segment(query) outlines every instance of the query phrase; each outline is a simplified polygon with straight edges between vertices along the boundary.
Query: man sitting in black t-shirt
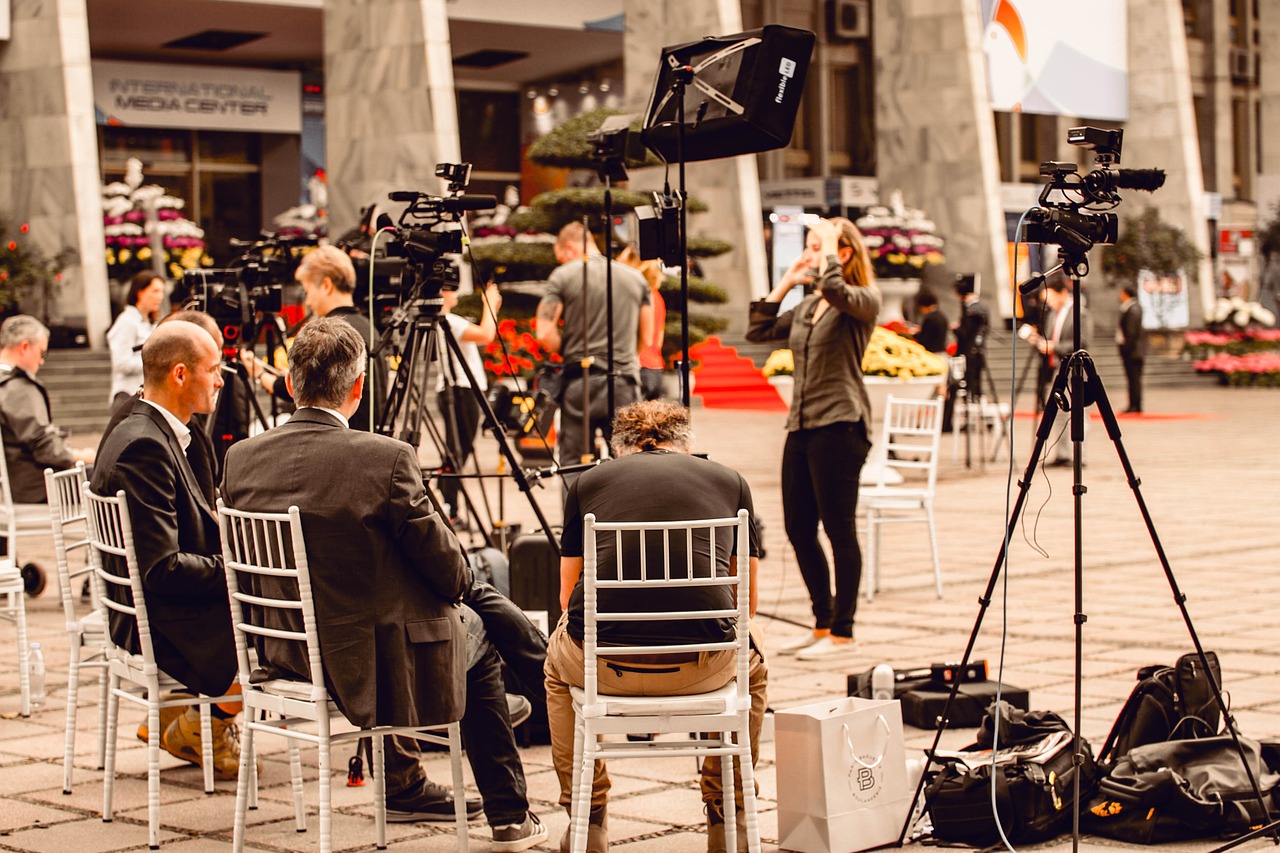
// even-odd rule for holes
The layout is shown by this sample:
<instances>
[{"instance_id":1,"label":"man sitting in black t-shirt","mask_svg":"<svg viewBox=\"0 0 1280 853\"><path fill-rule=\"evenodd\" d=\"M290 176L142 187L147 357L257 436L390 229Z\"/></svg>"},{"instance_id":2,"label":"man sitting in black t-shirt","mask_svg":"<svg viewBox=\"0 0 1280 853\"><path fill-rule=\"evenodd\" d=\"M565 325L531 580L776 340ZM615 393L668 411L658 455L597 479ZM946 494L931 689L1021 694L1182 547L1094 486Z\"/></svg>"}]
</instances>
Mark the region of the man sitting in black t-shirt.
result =
<instances>
[{"instance_id":1,"label":"man sitting in black t-shirt","mask_svg":"<svg viewBox=\"0 0 1280 853\"><path fill-rule=\"evenodd\" d=\"M573 776L574 713L569 687L583 685L583 541L585 516L589 513L606 522L657 522L731 517L743 508L754 515L750 489L741 475L726 466L690 455L692 440L687 409L674 404L651 400L626 406L616 412L611 442L617 458L582 475L569 489L563 523L560 605L566 610L549 641L545 671L553 761L561 785L560 804L570 807ZM697 693L717 689L734 678L734 652L728 651L699 655L655 655L643 662L628 656L625 666L610 666L599 690L616 695ZM686 622L636 622L613 625L599 636L602 643L638 643L666 645L719 639L707 633L717 627L697 619ZM658 601L631 590L621 597L600 592L600 609L611 611L674 610L732 606L706 600L707 595L733 595L727 588L693 590L663 589ZM701 787L708 814L708 850L724 850L723 808L719 757L708 758L702 766ZM597 762L592 791L588 851L607 851L605 808L610 783L603 761ZM752 752L755 759L766 703L767 671L762 657L753 643L750 671ZM753 528L750 550L750 612L755 614L758 536ZM721 573L732 572L730 548L716 548ZM741 782L735 790L741 819ZM739 840L746 838L740 823Z\"/></svg>"}]
</instances>

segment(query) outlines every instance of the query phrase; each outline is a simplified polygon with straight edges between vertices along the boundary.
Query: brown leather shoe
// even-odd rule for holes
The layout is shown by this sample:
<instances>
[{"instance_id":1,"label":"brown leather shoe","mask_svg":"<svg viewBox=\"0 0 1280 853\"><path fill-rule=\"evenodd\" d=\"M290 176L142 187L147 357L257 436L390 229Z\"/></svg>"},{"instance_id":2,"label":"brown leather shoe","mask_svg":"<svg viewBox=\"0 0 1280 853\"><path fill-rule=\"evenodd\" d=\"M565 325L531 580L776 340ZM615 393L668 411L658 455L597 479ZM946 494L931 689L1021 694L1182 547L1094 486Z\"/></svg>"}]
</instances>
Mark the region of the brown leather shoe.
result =
<instances>
[{"instance_id":1,"label":"brown leather shoe","mask_svg":"<svg viewBox=\"0 0 1280 853\"><path fill-rule=\"evenodd\" d=\"M718 799L707 803L705 807L707 815L708 853L727 853L727 845L725 831L725 824L722 801ZM747 853L748 845L744 811L740 805L735 809L735 824L737 833L736 846L738 853Z\"/></svg>"},{"instance_id":2,"label":"brown leather shoe","mask_svg":"<svg viewBox=\"0 0 1280 853\"><path fill-rule=\"evenodd\" d=\"M200 719L198 707L190 706L170 724L162 739L162 745L166 751L178 758L202 766ZM224 780L237 780L240 758L240 745L237 727L232 720L214 717L211 721L211 732L213 743L213 771L216 778ZM258 773L262 772L262 762L259 756L256 763Z\"/></svg>"},{"instance_id":3,"label":"brown leather shoe","mask_svg":"<svg viewBox=\"0 0 1280 853\"><path fill-rule=\"evenodd\" d=\"M184 706L173 706L171 707L162 707L159 712L159 730L163 747L163 737L169 726L175 719L183 714L186 709ZM194 695L183 691L165 691L161 696L162 701L178 698L190 697ZM145 721L137 728L137 738L145 744L148 740L149 731L147 723Z\"/></svg>"},{"instance_id":4,"label":"brown leather shoe","mask_svg":"<svg viewBox=\"0 0 1280 853\"><path fill-rule=\"evenodd\" d=\"M606 810L603 806L590 812L589 819L586 853L607 853L608 849L607 818ZM562 837L559 848L562 853L570 853L572 822Z\"/></svg>"}]
</instances>

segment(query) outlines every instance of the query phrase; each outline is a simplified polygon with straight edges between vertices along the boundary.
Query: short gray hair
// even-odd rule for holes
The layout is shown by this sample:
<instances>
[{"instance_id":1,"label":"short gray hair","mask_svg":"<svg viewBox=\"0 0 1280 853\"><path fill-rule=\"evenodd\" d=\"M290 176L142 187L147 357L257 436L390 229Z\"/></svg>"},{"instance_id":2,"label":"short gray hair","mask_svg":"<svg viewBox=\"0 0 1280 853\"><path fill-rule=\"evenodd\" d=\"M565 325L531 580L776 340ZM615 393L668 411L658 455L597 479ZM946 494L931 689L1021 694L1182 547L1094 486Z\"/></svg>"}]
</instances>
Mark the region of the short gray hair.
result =
<instances>
[{"instance_id":1,"label":"short gray hair","mask_svg":"<svg viewBox=\"0 0 1280 853\"><path fill-rule=\"evenodd\" d=\"M612 427L611 445L616 455L620 456L642 451L668 447L687 453L692 451L693 435L688 411L685 407L665 401L642 401L622 407L616 412Z\"/></svg>"},{"instance_id":2,"label":"short gray hair","mask_svg":"<svg viewBox=\"0 0 1280 853\"><path fill-rule=\"evenodd\" d=\"M312 275L321 281L327 277L338 291L345 293L353 293L356 282L356 275L352 261L346 253L332 245L321 245L307 252L299 265L303 275Z\"/></svg>"},{"instance_id":3,"label":"short gray hair","mask_svg":"<svg viewBox=\"0 0 1280 853\"><path fill-rule=\"evenodd\" d=\"M29 315L20 314L7 318L0 327L0 348L8 348L17 346L26 341L48 340L50 330L34 317Z\"/></svg>"},{"instance_id":4,"label":"short gray hair","mask_svg":"<svg viewBox=\"0 0 1280 853\"><path fill-rule=\"evenodd\" d=\"M293 384L293 395L298 406L316 406L336 409L344 402L358 378L364 371L367 354L365 341L355 329L341 318L328 317L310 320L298 334L289 353L289 374Z\"/></svg>"}]
</instances>

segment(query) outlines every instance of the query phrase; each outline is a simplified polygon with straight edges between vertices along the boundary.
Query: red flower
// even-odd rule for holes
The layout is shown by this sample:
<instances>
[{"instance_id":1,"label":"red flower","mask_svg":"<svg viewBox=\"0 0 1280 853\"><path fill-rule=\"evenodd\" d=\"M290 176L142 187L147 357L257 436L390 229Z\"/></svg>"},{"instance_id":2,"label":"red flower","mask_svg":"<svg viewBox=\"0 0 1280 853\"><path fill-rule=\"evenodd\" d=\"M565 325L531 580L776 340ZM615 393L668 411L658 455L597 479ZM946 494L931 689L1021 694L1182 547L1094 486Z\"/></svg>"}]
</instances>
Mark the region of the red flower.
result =
<instances>
[{"instance_id":1,"label":"red flower","mask_svg":"<svg viewBox=\"0 0 1280 853\"><path fill-rule=\"evenodd\" d=\"M20 227L20 232L24 234L29 232L29 223L22 223Z\"/></svg>"},{"instance_id":2,"label":"red flower","mask_svg":"<svg viewBox=\"0 0 1280 853\"><path fill-rule=\"evenodd\" d=\"M16 251L17 247L16 241L10 241L8 244L9 251Z\"/></svg>"}]
</instances>

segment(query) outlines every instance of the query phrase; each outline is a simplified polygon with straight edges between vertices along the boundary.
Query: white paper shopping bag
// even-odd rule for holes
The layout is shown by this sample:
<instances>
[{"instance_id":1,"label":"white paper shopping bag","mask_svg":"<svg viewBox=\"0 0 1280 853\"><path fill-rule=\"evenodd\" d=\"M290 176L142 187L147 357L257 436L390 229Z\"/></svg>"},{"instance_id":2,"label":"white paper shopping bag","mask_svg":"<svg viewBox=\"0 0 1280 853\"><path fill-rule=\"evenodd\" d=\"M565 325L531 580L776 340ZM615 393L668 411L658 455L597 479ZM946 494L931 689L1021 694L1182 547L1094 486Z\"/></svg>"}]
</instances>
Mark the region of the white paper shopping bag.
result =
<instances>
[{"instance_id":1,"label":"white paper shopping bag","mask_svg":"<svg viewBox=\"0 0 1280 853\"><path fill-rule=\"evenodd\" d=\"M900 706L897 700L873 700L849 697L777 711L775 717L779 836L781 849L813 853L853 853L895 842L905 821L913 792L908 784Z\"/></svg>"}]
</instances>

